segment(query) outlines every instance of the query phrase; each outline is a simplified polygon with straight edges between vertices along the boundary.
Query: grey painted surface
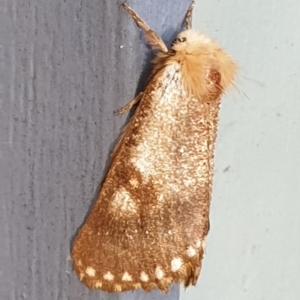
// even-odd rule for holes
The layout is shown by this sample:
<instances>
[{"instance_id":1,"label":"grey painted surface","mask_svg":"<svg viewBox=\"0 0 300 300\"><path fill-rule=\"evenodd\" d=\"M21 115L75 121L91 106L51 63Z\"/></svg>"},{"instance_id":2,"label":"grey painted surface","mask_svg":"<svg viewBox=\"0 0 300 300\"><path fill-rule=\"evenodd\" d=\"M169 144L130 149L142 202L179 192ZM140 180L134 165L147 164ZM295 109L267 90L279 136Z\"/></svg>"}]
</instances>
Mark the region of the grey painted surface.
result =
<instances>
[{"instance_id":1,"label":"grey painted surface","mask_svg":"<svg viewBox=\"0 0 300 300\"><path fill-rule=\"evenodd\" d=\"M295 0L278 1L198 0L195 8L194 27L217 39L220 43L237 61L240 67L239 77L236 83L239 92L233 89L224 99L221 111L219 132L216 151L215 180L211 216L211 228L207 243L207 253L204 259L204 267L196 288L190 288L181 293L180 300L300 300L300 131L300 28L299 24L300 2Z\"/></svg>"},{"instance_id":2,"label":"grey painted surface","mask_svg":"<svg viewBox=\"0 0 300 300\"><path fill-rule=\"evenodd\" d=\"M174 286L167 297L155 292L145 295L141 291L131 294L110 295L96 291L91 291L79 282L72 270L69 258L71 240L84 219L97 193L110 152L127 116L114 116L113 111L127 103L134 95L145 63L147 48L142 43L142 36L132 20L120 6L121 1L75 0L29 1L5 0L0 2L0 134L0 191L1 199L0 222L0 300L110 299L179 299L179 286ZM153 28L169 40L180 25L190 1L133 0L128 2Z\"/></svg>"}]
</instances>

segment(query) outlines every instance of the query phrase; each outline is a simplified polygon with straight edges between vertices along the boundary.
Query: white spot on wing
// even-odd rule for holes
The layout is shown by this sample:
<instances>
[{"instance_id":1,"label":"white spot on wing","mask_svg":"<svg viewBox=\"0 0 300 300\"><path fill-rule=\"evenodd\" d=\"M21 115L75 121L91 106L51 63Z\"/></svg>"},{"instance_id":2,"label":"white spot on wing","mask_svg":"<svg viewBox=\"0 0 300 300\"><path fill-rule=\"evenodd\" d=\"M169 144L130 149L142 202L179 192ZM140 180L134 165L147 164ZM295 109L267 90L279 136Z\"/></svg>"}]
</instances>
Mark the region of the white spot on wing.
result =
<instances>
[{"instance_id":1,"label":"white spot on wing","mask_svg":"<svg viewBox=\"0 0 300 300\"><path fill-rule=\"evenodd\" d=\"M85 271L86 274L91 277L94 277L96 273L95 269L91 267L87 267Z\"/></svg>"},{"instance_id":2,"label":"white spot on wing","mask_svg":"<svg viewBox=\"0 0 300 300\"><path fill-rule=\"evenodd\" d=\"M115 286L115 291L117 292L121 292L122 290L122 289L121 285L117 284Z\"/></svg>"},{"instance_id":3,"label":"white spot on wing","mask_svg":"<svg viewBox=\"0 0 300 300\"><path fill-rule=\"evenodd\" d=\"M152 174L153 165L151 161L147 159L147 152L149 152L145 146L144 144L141 144L137 146L136 151L137 151L139 155L132 158L131 161L134 166L138 169L143 177L143 178L147 183L147 181L148 176Z\"/></svg>"},{"instance_id":4,"label":"white spot on wing","mask_svg":"<svg viewBox=\"0 0 300 300\"><path fill-rule=\"evenodd\" d=\"M132 276L128 274L130 273L126 272L125 272L122 277L122 280L125 281L132 281Z\"/></svg>"},{"instance_id":5,"label":"white spot on wing","mask_svg":"<svg viewBox=\"0 0 300 300\"><path fill-rule=\"evenodd\" d=\"M124 188L120 188L119 190L114 193L111 204L112 208L116 210L120 210L124 212L135 213L137 212L135 203L131 196Z\"/></svg>"},{"instance_id":6,"label":"white spot on wing","mask_svg":"<svg viewBox=\"0 0 300 300\"><path fill-rule=\"evenodd\" d=\"M129 184L130 183L132 187L137 188L139 184L138 185L138 180L135 178L133 178L129 180Z\"/></svg>"},{"instance_id":7,"label":"white spot on wing","mask_svg":"<svg viewBox=\"0 0 300 300\"><path fill-rule=\"evenodd\" d=\"M187 255L190 257L192 257L196 255L196 250L193 248L195 247L189 246L187 250Z\"/></svg>"},{"instance_id":8,"label":"white spot on wing","mask_svg":"<svg viewBox=\"0 0 300 300\"><path fill-rule=\"evenodd\" d=\"M141 281L146 282L148 282L149 278L149 277L143 270L140 275L140 277Z\"/></svg>"},{"instance_id":9,"label":"white spot on wing","mask_svg":"<svg viewBox=\"0 0 300 300\"><path fill-rule=\"evenodd\" d=\"M171 270L174 272L178 271L181 267L182 266L182 262L181 258L177 258L179 257L175 258L171 261Z\"/></svg>"},{"instance_id":10,"label":"white spot on wing","mask_svg":"<svg viewBox=\"0 0 300 300\"><path fill-rule=\"evenodd\" d=\"M157 266L155 270L155 275L157 279L161 280L163 278L164 274L163 270L158 266Z\"/></svg>"},{"instance_id":11,"label":"white spot on wing","mask_svg":"<svg viewBox=\"0 0 300 300\"><path fill-rule=\"evenodd\" d=\"M185 151L184 147L182 146L178 148L179 153L183 154Z\"/></svg>"},{"instance_id":12,"label":"white spot on wing","mask_svg":"<svg viewBox=\"0 0 300 300\"><path fill-rule=\"evenodd\" d=\"M114 279L114 275L110 272L109 271L103 275L103 278L108 281L112 281Z\"/></svg>"},{"instance_id":13,"label":"white spot on wing","mask_svg":"<svg viewBox=\"0 0 300 300\"><path fill-rule=\"evenodd\" d=\"M163 201L164 199L164 198L163 194L159 194L158 198L157 196L158 201Z\"/></svg>"}]
</instances>

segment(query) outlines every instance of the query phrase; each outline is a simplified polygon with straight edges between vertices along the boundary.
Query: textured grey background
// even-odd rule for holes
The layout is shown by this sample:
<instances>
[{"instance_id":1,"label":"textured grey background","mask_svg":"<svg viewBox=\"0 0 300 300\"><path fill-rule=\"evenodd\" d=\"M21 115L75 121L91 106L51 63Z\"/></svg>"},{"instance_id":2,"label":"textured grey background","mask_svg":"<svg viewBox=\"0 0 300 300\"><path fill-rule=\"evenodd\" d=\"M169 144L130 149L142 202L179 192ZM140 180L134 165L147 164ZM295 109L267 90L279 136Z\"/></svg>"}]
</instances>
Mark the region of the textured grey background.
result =
<instances>
[{"instance_id":1,"label":"textured grey background","mask_svg":"<svg viewBox=\"0 0 300 300\"><path fill-rule=\"evenodd\" d=\"M120 6L123 1L101 0L62 0L39 1L0 0L0 7L0 134L0 191L1 199L0 222L0 296L1 300L110 299L178 299L179 290L177 285L166 298L154 292L146 296L140 291L133 294L109 295L96 291L91 291L79 282L72 270L69 257L71 240L84 219L97 193L111 149L126 120L126 116L114 116L113 111L127 103L135 94L142 71L147 75L144 66L148 49L143 44L142 36L131 18ZM150 25L168 40L172 38L173 33L178 30L190 1L133 0L128 2Z\"/></svg>"}]
</instances>

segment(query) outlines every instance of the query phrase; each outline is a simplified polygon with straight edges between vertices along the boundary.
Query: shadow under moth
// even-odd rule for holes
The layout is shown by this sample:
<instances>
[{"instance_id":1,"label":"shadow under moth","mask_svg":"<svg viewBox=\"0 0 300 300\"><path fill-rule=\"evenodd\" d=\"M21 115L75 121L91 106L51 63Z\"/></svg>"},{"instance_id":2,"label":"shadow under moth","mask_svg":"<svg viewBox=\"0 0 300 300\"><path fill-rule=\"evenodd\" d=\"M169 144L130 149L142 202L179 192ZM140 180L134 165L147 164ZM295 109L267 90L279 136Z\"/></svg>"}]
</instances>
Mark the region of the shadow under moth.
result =
<instances>
[{"instance_id":1,"label":"shadow under moth","mask_svg":"<svg viewBox=\"0 0 300 300\"><path fill-rule=\"evenodd\" d=\"M191 19L194 2L188 9L185 20L185 30L178 34L168 49L163 40L124 2L124 7L144 33L147 41L156 51L151 76L145 89L117 113L127 112L134 104L139 103L133 116L123 133L113 153L109 169L97 199L90 214L75 239L72 252L74 268L80 279L90 288L97 288L110 292L118 292L142 288L147 291L156 288L166 292L172 282L183 282L185 286L195 285L199 276L205 247L205 240L209 230L209 211L212 187L214 148L216 137L221 96L233 81L236 71L236 65L230 57L216 42L203 34L191 29Z\"/></svg>"}]
</instances>

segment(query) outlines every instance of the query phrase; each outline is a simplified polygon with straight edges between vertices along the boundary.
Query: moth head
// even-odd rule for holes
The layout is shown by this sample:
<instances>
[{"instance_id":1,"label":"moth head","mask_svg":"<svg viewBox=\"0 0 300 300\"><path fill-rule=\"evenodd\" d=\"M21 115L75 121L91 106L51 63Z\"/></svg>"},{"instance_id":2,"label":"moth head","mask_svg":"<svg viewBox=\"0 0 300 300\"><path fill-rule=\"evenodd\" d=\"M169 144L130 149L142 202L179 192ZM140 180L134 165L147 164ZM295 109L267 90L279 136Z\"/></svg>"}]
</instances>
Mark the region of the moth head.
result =
<instances>
[{"instance_id":1,"label":"moth head","mask_svg":"<svg viewBox=\"0 0 300 300\"><path fill-rule=\"evenodd\" d=\"M171 49L176 52L184 51L188 54L193 52L193 51L199 47L207 46L211 46L216 45L214 41L203 34L191 29L190 29L183 31L177 35L175 39L172 41L171 45Z\"/></svg>"},{"instance_id":2,"label":"moth head","mask_svg":"<svg viewBox=\"0 0 300 300\"><path fill-rule=\"evenodd\" d=\"M225 90L233 81L236 73L236 65L229 55L212 39L201 33L191 29L188 29L178 34L171 44L171 51L172 55L182 66L186 66L181 70L186 70L185 76L190 78L189 82L194 83L195 90L199 90L201 86L201 83L205 82L207 74L217 74L220 81L219 85Z\"/></svg>"}]
</instances>

